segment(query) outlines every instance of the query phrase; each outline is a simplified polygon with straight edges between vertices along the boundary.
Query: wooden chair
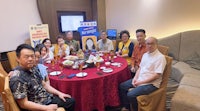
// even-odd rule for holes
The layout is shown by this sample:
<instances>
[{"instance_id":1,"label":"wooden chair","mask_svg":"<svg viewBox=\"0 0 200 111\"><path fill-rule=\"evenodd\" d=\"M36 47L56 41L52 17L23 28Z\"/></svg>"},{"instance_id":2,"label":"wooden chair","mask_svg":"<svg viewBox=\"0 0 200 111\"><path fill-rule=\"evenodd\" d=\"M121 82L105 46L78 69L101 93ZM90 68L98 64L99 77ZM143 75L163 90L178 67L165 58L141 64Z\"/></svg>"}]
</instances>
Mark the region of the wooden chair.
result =
<instances>
[{"instance_id":1,"label":"wooden chair","mask_svg":"<svg viewBox=\"0 0 200 111\"><path fill-rule=\"evenodd\" d=\"M9 87L9 77L6 75L2 73L4 73L1 69L0 72L0 95L1 95L4 107L4 110L7 111L20 111L20 110L16 103L14 99L11 91Z\"/></svg>"},{"instance_id":2,"label":"wooden chair","mask_svg":"<svg viewBox=\"0 0 200 111\"><path fill-rule=\"evenodd\" d=\"M2 101L4 106L4 110L7 111L20 111L20 110L17 104L16 103L16 102L13 96L9 86L9 79L8 75L0 65L0 94L2 98ZM65 111L65 109L61 107L60 107L55 111Z\"/></svg>"},{"instance_id":3,"label":"wooden chair","mask_svg":"<svg viewBox=\"0 0 200 111\"><path fill-rule=\"evenodd\" d=\"M117 46L116 40L112 40L112 45L113 43L114 52L116 50Z\"/></svg>"},{"instance_id":4,"label":"wooden chair","mask_svg":"<svg viewBox=\"0 0 200 111\"><path fill-rule=\"evenodd\" d=\"M0 72L1 70L2 74L7 75L7 73L4 69L0 61Z\"/></svg>"},{"instance_id":5,"label":"wooden chair","mask_svg":"<svg viewBox=\"0 0 200 111\"><path fill-rule=\"evenodd\" d=\"M148 95L142 95L137 97L138 105L138 110L141 111L165 111L166 95L166 89L168 81L169 76L171 72L172 58L168 56L164 56L166 57L166 61L167 63L165 67L165 69L163 75L162 81L159 89Z\"/></svg>"},{"instance_id":6,"label":"wooden chair","mask_svg":"<svg viewBox=\"0 0 200 111\"><path fill-rule=\"evenodd\" d=\"M12 69L13 69L18 66L16 52L14 51L10 51L12 52L8 52L7 54L10 65Z\"/></svg>"},{"instance_id":7,"label":"wooden chair","mask_svg":"<svg viewBox=\"0 0 200 111\"><path fill-rule=\"evenodd\" d=\"M158 50L164 55L168 55L169 47L161 45L158 45Z\"/></svg>"}]
</instances>

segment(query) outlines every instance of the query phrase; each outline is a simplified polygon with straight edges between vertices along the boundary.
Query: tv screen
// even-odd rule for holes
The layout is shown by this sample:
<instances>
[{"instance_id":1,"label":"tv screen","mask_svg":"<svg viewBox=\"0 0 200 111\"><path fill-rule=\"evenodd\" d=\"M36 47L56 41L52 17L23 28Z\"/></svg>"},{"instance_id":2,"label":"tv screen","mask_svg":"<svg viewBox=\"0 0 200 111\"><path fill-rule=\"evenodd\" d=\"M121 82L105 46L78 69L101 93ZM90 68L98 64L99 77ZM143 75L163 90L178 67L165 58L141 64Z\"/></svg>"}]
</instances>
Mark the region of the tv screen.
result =
<instances>
[{"instance_id":1,"label":"tv screen","mask_svg":"<svg viewBox=\"0 0 200 111\"><path fill-rule=\"evenodd\" d=\"M61 16L61 28L62 32L71 31L77 31L78 29L79 26L80 28L80 22L83 21L84 21L84 17L81 15L63 15L65 16Z\"/></svg>"},{"instance_id":2,"label":"tv screen","mask_svg":"<svg viewBox=\"0 0 200 111\"><path fill-rule=\"evenodd\" d=\"M117 35L117 30L115 29L107 29L107 35L111 37L116 37Z\"/></svg>"},{"instance_id":3,"label":"tv screen","mask_svg":"<svg viewBox=\"0 0 200 111\"><path fill-rule=\"evenodd\" d=\"M85 21L85 12L68 11L67 11L58 11L57 13L58 17L59 27L60 32L65 33L63 32L70 31L77 31L80 26L80 22L83 21Z\"/></svg>"}]
</instances>

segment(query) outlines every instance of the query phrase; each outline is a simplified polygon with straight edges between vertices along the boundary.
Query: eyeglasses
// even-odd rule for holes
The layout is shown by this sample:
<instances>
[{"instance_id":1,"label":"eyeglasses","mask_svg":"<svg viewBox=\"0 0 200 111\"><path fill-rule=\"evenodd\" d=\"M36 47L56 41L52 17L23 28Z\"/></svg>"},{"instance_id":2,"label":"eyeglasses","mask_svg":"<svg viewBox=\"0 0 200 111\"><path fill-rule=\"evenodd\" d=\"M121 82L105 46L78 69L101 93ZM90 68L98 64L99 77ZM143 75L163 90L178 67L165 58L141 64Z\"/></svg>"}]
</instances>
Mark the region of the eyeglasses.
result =
<instances>
[{"instance_id":1,"label":"eyeglasses","mask_svg":"<svg viewBox=\"0 0 200 111\"><path fill-rule=\"evenodd\" d=\"M151 42L146 42L146 45L155 45L155 43L153 42L149 43Z\"/></svg>"}]
</instances>

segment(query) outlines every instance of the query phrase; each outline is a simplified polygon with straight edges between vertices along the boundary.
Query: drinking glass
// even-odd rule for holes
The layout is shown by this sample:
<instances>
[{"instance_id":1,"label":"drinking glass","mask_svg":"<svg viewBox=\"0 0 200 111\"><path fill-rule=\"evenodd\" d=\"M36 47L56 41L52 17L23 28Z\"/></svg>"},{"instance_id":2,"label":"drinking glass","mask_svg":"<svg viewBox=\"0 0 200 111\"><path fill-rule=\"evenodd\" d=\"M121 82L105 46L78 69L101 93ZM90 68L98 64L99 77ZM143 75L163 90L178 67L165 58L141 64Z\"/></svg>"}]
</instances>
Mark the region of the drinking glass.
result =
<instances>
[{"instance_id":1,"label":"drinking glass","mask_svg":"<svg viewBox=\"0 0 200 111\"><path fill-rule=\"evenodd\" d=\"M62 75L62 73L64 67L62 63L59 63L59 67Z\"/></svg>"},{"instance_id":2,"label":"drinking glass","mask_svg":"<svg viewBox=\"0 0 200 111\"><path fill-rule=\"evenodd\" d=\"M58 62L59 62L61 58L60 55L57 55L57 58Z\"/></svg>"},{"instance_id":3,"label":"drinking glass","mask_svg":"<svg viewBox=\"0 0 200 111\"><path fill-rule=\"evenodd\" d=\"M82 71L84 63L82 62L81 62L78 64L80 73L83 74Z\"/></svg>"},{"instance_id":4,"label":"drinking glass","mask_svg":"<svg viewBox=\"0 0 200 111\"><path fill-rule=\"evenodd\" d=\"M51 66L54 67L55 65L55 60L53 58L51 61Z\"/></svg>"},{"instance_id":5,"label":"drinking glass","mask_svg":"<svg viewBox=\"0 0 200 111\"><path fill-rule=\"evenodd\" d=\"M100 62L97 61L95 65L96 65L97 69L98 72L100 69Z\"/></svg>"},{"instance_id":6,"label":"drinking glass","mask_svg":"<svg viewBox=\"0 0 200 111\"><path fill-rule=\"evenodd\" d=\"M111 51L110 54L111 59L110 57L112 63L114 60L114 54L115 56L114 51Z\"/></svg>"},{"instance_id":7,"label":"drinking glass","mask_svg":"<svg viewBox=\"0 0 200 111\"><path fill-rule=\"evenodd\" d=\"M105 61L107 61L108 57L108 52L106 51L105 50L104 55Z\"/></svg>"},{"instance_id":8,"label":"drinking glass","mask_svg":"<svg viewBox=\"0 0 200 111\"><path fill-rule=\"evenodd\" d=\"M57 57L58 56L54 55L54 63L57 64Z\"/></svg>"}]
</instances>

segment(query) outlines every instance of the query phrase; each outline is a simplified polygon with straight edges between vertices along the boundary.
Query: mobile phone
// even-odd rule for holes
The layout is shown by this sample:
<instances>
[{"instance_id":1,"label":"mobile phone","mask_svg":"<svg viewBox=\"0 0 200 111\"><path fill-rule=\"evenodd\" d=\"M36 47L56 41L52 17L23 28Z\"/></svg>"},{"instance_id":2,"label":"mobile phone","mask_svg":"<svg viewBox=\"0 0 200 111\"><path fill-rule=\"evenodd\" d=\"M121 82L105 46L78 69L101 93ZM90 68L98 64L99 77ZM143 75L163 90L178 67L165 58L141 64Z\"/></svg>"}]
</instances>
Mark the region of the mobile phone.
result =
<instances>
[{"instance_id":1,"label":"mobile phone","mask_svg":"<svg viewBox=\"0 0 200 111\"><path fill-rule=\"evenodd\" d=\"M69 79L75 77L77 75L75 74L71 74L66 77L69 78Z\"/></svg>"}]
</instances>

